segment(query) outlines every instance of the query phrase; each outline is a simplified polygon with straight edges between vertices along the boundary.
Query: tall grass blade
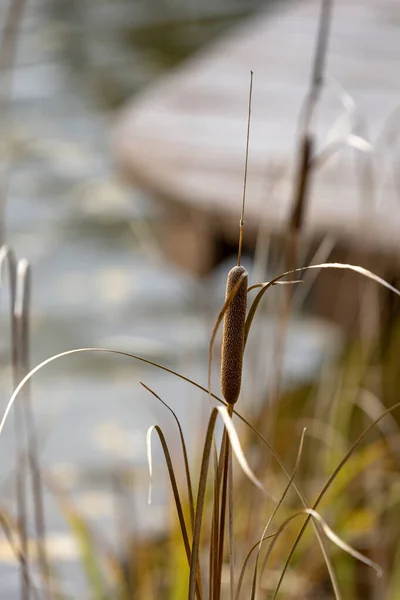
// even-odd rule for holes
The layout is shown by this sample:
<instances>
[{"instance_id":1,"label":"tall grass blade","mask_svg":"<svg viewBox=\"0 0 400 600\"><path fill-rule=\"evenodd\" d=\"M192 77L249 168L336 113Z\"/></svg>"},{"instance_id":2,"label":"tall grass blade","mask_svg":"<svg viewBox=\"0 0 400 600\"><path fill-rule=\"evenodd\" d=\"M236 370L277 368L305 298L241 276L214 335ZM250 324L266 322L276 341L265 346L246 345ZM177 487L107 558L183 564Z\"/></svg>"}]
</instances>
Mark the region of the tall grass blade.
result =
<instances>
[{"instance_id":1,"label":"tall grass blade","mask_svg":"<svg viewBox=\"0 0 400 600\"><path fill-rule=\"evenodd\" d=\"M253 484L272 500L275 501L273 496L256 476L251 469L244 455L236 429L226 407L217 407L217 410L221 417L227 431L232 449L244 473Z\"/></svg>"},{"instance_id":2,"label":"tall grass blade","mask_svg":"<svg viewBox=\"0 0 400 600\"><path fill-rule=\"evenodd\" d=\"M172 409L166 402L162 400L160 396L153 391L152 389L142 382L139 383L148 391L158 400L170 411L174 418L176 422L178 427L181 444L184 463L186 481L188 493L189 509L192 529L193 531L194 515L194 507L193 490L190 472L189 465L187 450L186 445L181 426L180 422L176 414Z\"/></svg>"},{"instance_id":3,"label":"tall grass blade","mask_svg":"<svg viewBox=\"0 0 400 600\"><path fill-rule=\"evenodd\" d=\"M183 375L164 366L149 360L130 353L111 349L92 347L94 348L80 348L67 351L54 355L45 360L30 371L18 385L14 391L8 403L0 424L0 435L1 435L11 409L21 390L24 386L33 376L37 372L52 362L66 356L72 355L85 352L102 352L109 353L134 359L169 373L183 380L204 392L225 406L224 400L223 400L202 385ZM259 431L245 418L237 410L232 411L266 446L285 474L290 480L290 474L278 454L271 445ZM293 487L302 502L303 506L307 507L306 501L299 487L293 482ZM323 541L319 538L321 549L324 553ZM316 531L319 536L319 532Z\"/></svg>"},{"instance_id":4,"label":"tall grass blade","mask_svg":"<svg viewBox=\"0 0 400 600\"><path fill-rule=\"evenodd\" d=\"M357 447L372 429L387 415L400 408L400 401L386 410L377 418L361 433L340 462L326 482L313 505L311 510L316 510L321 501L343 467L351 457ZM296 549L311 518L311 516L309 515L297 536L287 559L276 588L273 600L276 598L278 593L290 561Z\"/></svg>"},{"instance_id":5,"label":"tall grass blade","mask_svg":"<svg viewBox=\"0 0 400 600\"><path fill-rule=\"evenodd\" d=\"M247 317L245 331L245 344L246 344L251 326L259 304L265 292L273 285L281 279L292 274L314 269L340 269L353 271L367 278L372 280L399 296L400 296L400 291L398 290L386 281L369 270L359 266L343 263L323 263L316 265L310 265L299 268L291 269L279 275L271 281L250 286L248 291L259 288L262 288L257 294L251 306Z\"/></svg>"},{"instance_id":6,"label":"tall grass blade","mask_svg":"<svg viewBox=\"0 0 400 600\"><path fill-rule=\"evenodd\" d=\"M305 427L302 433L298 450L294 469L290 478L277 504L272 512L270 517L268 520L261 537L261 541L266 537L269 528L273 520L284 501L298 470L302 454L306 429ZM255 564L253 578L251 600L254 600L256 595L257 585L258 566L259 562L262 542L260 541ZM264 564L261 570L260 580L261 580Z\"/></svg>"},{"instance_id":7,"label":"tall grass blade","mask_svg":"<svg viewBox=\"0 0 400 600\"><path fill-rule=\"evenodd\" d=\"M26 495L26 471L25 424L24 405L20 404L15 412L14 426L15 444L17 460L16 475L16 507L18 516L21 551L25 561L20 562L20 594L21 600L29 600L30 576L28 549ZM4 245L0 250L0 280L3 287L4 267L8 267L8 275L10 303L11 355L12 377L14 388L19 381L21 352L20 341L18 334L18 320L15 312L17 289L17 265L15 255L9 247Z\"/></svg>"},{"instance_id":8,"label":"tall grass blade","mask_svg":"<svg viewBox=\"0 0 400 600\"><path fill-rule=\"evenodd\" d=\"M150 481L152 476L151 436L151 433L155 430L159 437L166 462L169 477L172 489L180 527L186 554L189 566L191 567L191 550L181 501L179 491L176 480L175 472L173 466L168 446L164 435L158 424L150 427L147 433L146 440L148 461L150 476ZM202 596L200 591L199 570L197 567L195 580L196 596L200 600Z\"/></svg>"},{"instance_id":9,"label":"tall grass blade","mask_svg":"<svg viewBox=\"0 0 400 600\"><path fill-rule=\"evenodd\" d=\"M49 590L50 584L50 570L46 547L46 533L43 496L43 490L39 458L38 443L30 390L30 385L24 387L25 395L23 402L25 426L27 437L27 447L28 461L32 482L32 493L36 534L36 541L39 563L44 582L44 587ZM31 288L31 276L30 265L25 259L18 261L17 268L16 294L14 312L20 353L19 360L19 380L29 372L29 319Z\"/></svg>"},{"instance_id":10,"label":"tall grass blade","mask_svg":"<svg viewBox=\"0 0 400 600\"><path fill-rule=\"evenodd\" d=\"M203 451L199 479L193 536L193 541L190 568L188 600L194 600L196 583L196 576L199 560L200 540L202 521L203 521L204 505L208 474L209 461L214 435L214 430L218 412L215 407L211 413L207 429Z\"/></svg>"}]
</instances>

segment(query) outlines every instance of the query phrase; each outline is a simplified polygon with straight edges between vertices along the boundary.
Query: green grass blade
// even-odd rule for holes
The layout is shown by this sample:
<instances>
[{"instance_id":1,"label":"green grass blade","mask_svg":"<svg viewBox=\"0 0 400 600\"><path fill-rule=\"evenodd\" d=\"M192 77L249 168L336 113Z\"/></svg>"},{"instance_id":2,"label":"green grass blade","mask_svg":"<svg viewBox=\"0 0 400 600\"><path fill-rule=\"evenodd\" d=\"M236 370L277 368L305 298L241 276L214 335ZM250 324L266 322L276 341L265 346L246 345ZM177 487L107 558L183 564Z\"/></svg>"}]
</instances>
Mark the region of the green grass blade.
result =
<instances>
[{"instance_id":1,"label":"green grass blade","mask_svg":"<svg viewBox=\"0 0 400 600\"><path fill-rule=\"evenodd\" d=\"M387 415L400 408L400 401L386 410L363 431L352 445L331 475L322 489L312 507L313 510L316 510L325 494L332 484L343 467L353 454L356 448L372 429ZM300 541L305 529L311 518L311 516L309 515L296 538L288 557L274 593L273 600L277 597L284 576L288 567L290 561Z\"/></svg>"},{"instance_id":2,"label":"green grass blade","mask_svg":"<svg viewBox=\"0 0 400 600\"><path fill-rule=\"evenodd\" d=\"M304 427L301 437L294 468L291 476L279 500L271 514L270 518L268 520L261 537L261 541L266 537L269 528L280 507L283 503L295 477L299 466L302 454L306 429ZM257 584L258 567L262 543L260 540L256 559L253 576L251 600L254 600L256 594ZM261 578L264 565L262 566L260 578Z\"/></svg>"}]
</instances>

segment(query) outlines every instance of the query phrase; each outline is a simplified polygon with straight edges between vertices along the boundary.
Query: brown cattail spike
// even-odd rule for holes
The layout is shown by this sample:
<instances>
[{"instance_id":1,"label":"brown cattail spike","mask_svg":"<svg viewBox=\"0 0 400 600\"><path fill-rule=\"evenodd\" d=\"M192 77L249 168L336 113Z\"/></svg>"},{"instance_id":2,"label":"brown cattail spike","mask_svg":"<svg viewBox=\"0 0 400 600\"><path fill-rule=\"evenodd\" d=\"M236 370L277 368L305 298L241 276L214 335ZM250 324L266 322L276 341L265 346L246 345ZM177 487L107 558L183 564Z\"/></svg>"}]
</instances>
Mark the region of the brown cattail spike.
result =
<instances>
[{"instance_id":1,"label":"brown cattail spike","mask_svg":"<svg viewBox=\"0 0 400 600\"><path fill-rule=\"evenodd\" d=\"M230 271L227 278L226 295L226 300L236 290L227 307L224 318L221 365L221 388L223 396L227 403L232 405L236 402L239 396L241 387L245 327L247 300L247 296L248 278L246 269L241 266L235 266Z\"/></svg>"}]
</instances>

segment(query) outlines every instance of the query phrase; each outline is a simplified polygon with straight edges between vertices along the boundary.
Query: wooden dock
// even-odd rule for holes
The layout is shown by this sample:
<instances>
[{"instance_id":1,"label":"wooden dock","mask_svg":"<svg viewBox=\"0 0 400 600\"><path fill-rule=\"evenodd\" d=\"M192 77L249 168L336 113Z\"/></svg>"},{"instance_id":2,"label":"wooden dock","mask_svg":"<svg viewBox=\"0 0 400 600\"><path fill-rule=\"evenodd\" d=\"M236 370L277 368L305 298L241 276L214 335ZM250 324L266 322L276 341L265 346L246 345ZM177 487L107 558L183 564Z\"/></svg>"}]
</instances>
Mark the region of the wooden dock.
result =
<instances>
[{"instance_id":1,"label":"wooden dock","mask_svg":"<svg viewBox=\"0 0 400 600\"><path fill-rule=\"evenodd\" d=\"M116 144L118 162L128 178L168 206L168 214L174 224L167 247L177 261L201 272L212 263L215 238L236 240L242 192L248 94L250 70L254 71L254 83L246 214L246 240L253 240L260 224L264 223L272 232L284 232L291 211L299 116L309 85L320 7L320 0L305 0L293 4L289 2L251 18L132 100L123 113L117 127ZM374 252L397 256L400 249L400 202L396 168L398 154L396 146L400 115L395 109L400 105L400 3L396 0L335 0L330 34L325 85L313 125L319 154L329 144L347 140L350 134L372 142L372 154L366 157L352 148L343 148L314 172L305 219L305 235L311 238L329 233L341 242L367 244ZM271 193L272 181L277 184Z\"/></svg>"}]
</instances>

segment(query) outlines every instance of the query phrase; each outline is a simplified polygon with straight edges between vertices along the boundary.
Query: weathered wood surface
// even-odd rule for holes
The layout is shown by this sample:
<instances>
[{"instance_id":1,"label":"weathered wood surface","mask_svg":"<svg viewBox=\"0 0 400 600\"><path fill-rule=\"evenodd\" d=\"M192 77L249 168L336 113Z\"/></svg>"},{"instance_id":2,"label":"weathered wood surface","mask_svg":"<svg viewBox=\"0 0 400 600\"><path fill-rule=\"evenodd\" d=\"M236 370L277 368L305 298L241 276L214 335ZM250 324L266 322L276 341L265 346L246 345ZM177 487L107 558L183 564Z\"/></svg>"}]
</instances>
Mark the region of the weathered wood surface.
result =
<instances>
[{"instance_id":1,"label":"weathered wood surface","mask_svg":"<svg viewBox=\"0 0 400 600\"><path fill-rule=\"evenodd\" d=\"M127 106L117 127L116 142L118 162L130 178L173 207L185 208L191 219L201 218L212 230L236 237L242 192L249 77L250 70L254 70L254 84L246 215L246 235L251 237L262 220L275 232L285 230L291 206L299 115L309 84L320 6L319 0L309 0L258 15L195 56L180 68L149 88ZM387 119L400 103L400 3L396 0L336 0L329 42L325 89L317 110L314 126L319 151L327 142L347 137L351 130L358 135L368 135L373 143L373 168L352 149L346 148L314 174L305 221L305 232L313 235L329 232L345 243L361 240L372 250L395 254L400 250L400 200L395 182L396 151L395 134L400 121L400 110L387 127ZM268 193L272 178L271 164L279 171L279 183L274 194ZM338 91L339 83L348 96Z\"/></svg>"}]
</instances>

